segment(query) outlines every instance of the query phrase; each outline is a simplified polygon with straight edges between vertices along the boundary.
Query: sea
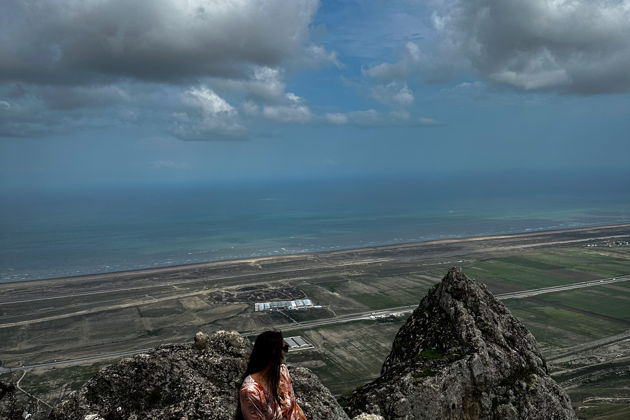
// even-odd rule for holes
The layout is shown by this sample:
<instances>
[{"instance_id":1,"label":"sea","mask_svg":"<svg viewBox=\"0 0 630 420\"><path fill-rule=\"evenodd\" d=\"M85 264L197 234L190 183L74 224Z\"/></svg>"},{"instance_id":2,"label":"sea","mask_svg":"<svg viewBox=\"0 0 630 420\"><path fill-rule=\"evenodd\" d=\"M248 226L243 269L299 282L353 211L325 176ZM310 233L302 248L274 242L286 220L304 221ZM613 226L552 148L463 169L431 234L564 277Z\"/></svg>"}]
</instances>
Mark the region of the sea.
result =
<instances>
[{"instance_id":1,"label":"sea","mask_svg":"<svg viewBox=\"0 0 630 420\"><path fill-rule=\"evenodd\" d=\"M315 252L440 239L549 230L624 223L630 223L630 178L615 174L579 176L520 173L516 175L493 174L479 175L426 175L337 179L218 182L201 185L10 190L0 193L0 282L13 282L243 258Z\"/></svg>"}]
</instances>

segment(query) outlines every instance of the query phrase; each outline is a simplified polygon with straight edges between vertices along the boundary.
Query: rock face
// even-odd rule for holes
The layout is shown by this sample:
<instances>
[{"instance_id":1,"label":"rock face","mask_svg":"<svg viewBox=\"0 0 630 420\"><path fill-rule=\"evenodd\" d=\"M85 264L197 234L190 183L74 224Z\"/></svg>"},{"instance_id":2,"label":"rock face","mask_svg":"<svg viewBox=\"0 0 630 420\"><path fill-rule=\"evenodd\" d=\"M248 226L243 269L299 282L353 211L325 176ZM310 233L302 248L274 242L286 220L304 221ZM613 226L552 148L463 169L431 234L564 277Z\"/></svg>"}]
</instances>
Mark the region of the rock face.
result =
<instances>
[{"instance_id":1,"label":"rock face","mask_svg":"<svg viewBox=\"0 0 630 420\"><path fill-rule=\"evenodd\" d=\"M125 359L102 370L78 391L72 394L55 408L49 417L54 420L89 419L97 420L140 419L190 419L233 419L236 410L237 394L252 346L236 332L219 331L210 336L196 336L195 345L169 345L161 346L149 353ZM297 399L309 419L347 419L346 415L330 393L308 369L296 368L291 370Z\"/></svg>"},{"instance_id":2,"label":"rock face","mask_svg":"<svg viewBox=\"0 0 630 420\"><path fill-rule=\"evenodd\" d=\"M380 377L354 392L347 407L349 414L371 413L381 415L387 419L575 419L568 395L549 377L546 365L531 334L484 286L469 279L455 269L451 269L443 280L428 293L395 338L392 349L383 366Z\"/></svg>"}]
</instances>

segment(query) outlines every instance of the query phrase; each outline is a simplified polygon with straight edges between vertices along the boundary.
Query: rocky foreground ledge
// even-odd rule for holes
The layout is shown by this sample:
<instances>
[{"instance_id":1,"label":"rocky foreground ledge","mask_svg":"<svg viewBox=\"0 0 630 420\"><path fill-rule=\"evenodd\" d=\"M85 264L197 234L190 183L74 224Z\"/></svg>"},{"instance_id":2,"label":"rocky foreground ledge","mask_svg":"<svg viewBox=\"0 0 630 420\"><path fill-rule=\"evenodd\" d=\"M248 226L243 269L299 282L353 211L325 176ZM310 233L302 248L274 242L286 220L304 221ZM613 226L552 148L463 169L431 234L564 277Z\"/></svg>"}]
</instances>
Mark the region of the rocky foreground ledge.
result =
<instances>
[{"instance_id":1,"label":"rocky foreground ledge","mask_svg":"<svg viewBox=\"0 0 630 420\"><path fill-rule=\"evenodd\" d=\"M103 369L80 389L54 408L50 419L112 420L125 419L133 420L200 419L233 419L236 409L238 391L252 346L235 331L219 331L210 336L200 333L196 335L194 345L163 345L148 353L126 359ZM298 401L309 419L349 419L328 389L323 386L315 374L307 369L298 367L289 368Z\"/></svg>"},{"instance_id":2,"label":"rocky foreground ledge","mask_svg":"<svg viewBox=\"0 0 630 420\"><path fill-rule=\"evenodd\" d=\"M567 394L549 377L546 365L532 335L484 286L469 279L455 269L451 269L442 281L430 291L397 334L379 378L355 391L344 410L314 374L305 368L290 367L296 398L310 420L352 419L357 420L394 419L575 419ZM55 407L50 416L53 420L168 419L232 419L236 408L237 392L251 349L250 343L235 332L219 331L210 336L198 334L193 345L163 345L148 353L125 359L102 370L79 390Z\"/></svg>"}]
</instances>

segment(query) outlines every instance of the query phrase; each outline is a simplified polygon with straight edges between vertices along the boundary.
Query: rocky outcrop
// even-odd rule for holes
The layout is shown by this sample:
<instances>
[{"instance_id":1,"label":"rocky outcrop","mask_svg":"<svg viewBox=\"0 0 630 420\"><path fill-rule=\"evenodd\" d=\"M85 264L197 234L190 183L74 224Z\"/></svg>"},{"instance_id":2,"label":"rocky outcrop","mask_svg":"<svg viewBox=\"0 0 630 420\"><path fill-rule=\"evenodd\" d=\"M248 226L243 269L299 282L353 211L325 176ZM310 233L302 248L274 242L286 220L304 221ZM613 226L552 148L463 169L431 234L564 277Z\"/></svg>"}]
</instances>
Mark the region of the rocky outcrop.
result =
<instances>
[{"instance_id":1,"label":"rocky outcrop","mask_svg":"<svg viewBox=\"0 0 630 420\"><path fill-rule=\"evenodd\" d=\"M388 419L575 419L568 396L548 375L547 367L532 335L484 286L471 280L455 269L451 269L443 280L429 292L395 337L391 352L384 363L380 377L355 391L349 401L347 410L352 416L363 412L381 415Z\"/></svg>"},{"instance_id":2,"label":"rocky outcrop","mask_svg":"<svg viewBox=\"0 0 630 420\"><path fill-rule=\"evenodd\" d=\"M125 359L102 370L80 389L54 408L50 418L56 420L86 419L99 420L127 419L131 420L200 419L233 420L236 408L237 394L251 349L250 343L235 332L219 331L210 336L203 334L196 334L194 345L163 345L149 353ZM292 372L296 397L309 419L347 419L346 415L331 394L309 370L304 368L294 368Z\"/></svg>"}]
</instances>

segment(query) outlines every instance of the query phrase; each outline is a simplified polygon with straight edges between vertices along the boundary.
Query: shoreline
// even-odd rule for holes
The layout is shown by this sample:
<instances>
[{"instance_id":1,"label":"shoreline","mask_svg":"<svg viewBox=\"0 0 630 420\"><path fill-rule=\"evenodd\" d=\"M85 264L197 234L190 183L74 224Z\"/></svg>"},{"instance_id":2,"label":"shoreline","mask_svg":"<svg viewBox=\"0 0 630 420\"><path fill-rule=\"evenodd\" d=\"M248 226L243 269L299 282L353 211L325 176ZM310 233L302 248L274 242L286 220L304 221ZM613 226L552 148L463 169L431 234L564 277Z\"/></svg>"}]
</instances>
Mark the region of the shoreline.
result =
<instances>
[{"instance_id":1,"label":"shoreline","mask_svg":"<svg viewBox=\"0 0 630 420\"><path fill-rule=\"evenodd\" d=\"M335 256L346 254L376 252L374 251L402 250L415 247L459 243L465 243L506 239L528 238L545 235L576 233L594 230L602 230L624 228L630 228L630 223L609 225L593 225L575 228L540 230L526 232L438 239L361 247L322 251L315 251L300 253L231 259L155 267L116 271L37 279L0 282L0 286L17 285L32 285L61 281L69 281L96 280L102 278L114 278L140 275L159 274L201 268L210 268L226 266L255 265L261 262L278 262L312 258L330 255Z\"/></svg>"}]
</instances>

